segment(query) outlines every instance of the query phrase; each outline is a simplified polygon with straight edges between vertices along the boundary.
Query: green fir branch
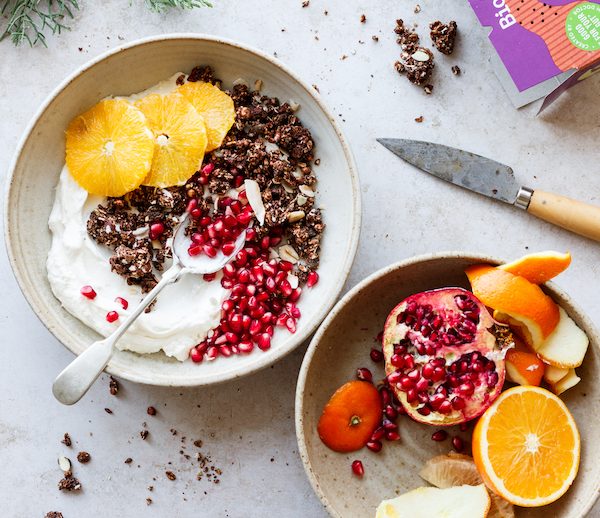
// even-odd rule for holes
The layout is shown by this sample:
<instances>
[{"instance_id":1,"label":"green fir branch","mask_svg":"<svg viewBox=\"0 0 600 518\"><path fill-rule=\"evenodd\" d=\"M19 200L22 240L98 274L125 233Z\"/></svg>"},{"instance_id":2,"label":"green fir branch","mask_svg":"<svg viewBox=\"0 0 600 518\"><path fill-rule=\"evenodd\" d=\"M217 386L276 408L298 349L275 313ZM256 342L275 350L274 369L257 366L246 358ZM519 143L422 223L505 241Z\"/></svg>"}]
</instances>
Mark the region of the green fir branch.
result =
<instances>
[{"instance_id":1,"label":"green fir branch","mask_svg":"<svg viewBox=\"0 0 600 518\"><path fill-rule=\"evenodd\" d=\"M212 7L210 0L145 0L146 5L151 11L158 12L162 12L172 8L185 9L192 9L202 7Z\"/></svg>"},{"instance_id":2,"label":"green fir branch","mask_svg":"<svg viewBox=\"0 0 600 518\"><path fill-rule=\"evenodd\" d=\"M38 44L46 46L46 35L49 30L53 34L60 34L62 30L69 30L68 26L64 22L66 18L74 19L74 11L79 10L78 0L0 0L0 25L5 17L6 25L4 29L0 26L0 41L9 37L16 46L26 42L32 47ZM173 8L185 10L203 7L212 7L212 3L208 0L143 0L148 9L154 12L163 12Z\"/></svg>"},{"instance_id":3,"label":"green fir branch","mask_svg":"<svg viewBox=\"0 0 600 518\"><path fill-rule=\"evenodd\" d=\"M73 11L80 9L77 0L5 0L0 11L0 15L7 17L6 27L0 36L0 41L9 36L15 45L19 45L27 40L31 47L39 43L46 46L46 41L44 31L49 30L54 34L60 34L62 30L69 28L62 22L66 18L74 18Z\"/></svg>"}]
</instances>

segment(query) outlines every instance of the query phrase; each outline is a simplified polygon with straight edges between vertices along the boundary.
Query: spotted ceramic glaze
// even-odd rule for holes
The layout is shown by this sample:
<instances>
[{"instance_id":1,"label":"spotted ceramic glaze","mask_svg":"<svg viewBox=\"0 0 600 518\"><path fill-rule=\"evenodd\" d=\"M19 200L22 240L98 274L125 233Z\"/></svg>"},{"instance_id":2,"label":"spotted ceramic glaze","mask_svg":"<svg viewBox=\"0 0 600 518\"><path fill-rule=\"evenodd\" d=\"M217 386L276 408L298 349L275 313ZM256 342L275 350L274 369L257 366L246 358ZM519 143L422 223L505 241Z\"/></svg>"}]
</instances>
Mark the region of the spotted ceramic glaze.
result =
<instances>
[{"instance_id":1,"label":"spotted ceramic glaze","mask_svg":"<svg viewBox=\"0 0 600 518\"><path fill-rule=\"evenodd\" d=\"M428 484L417 475L422 464L432 456L449 452L452 448L450 440L435 443L430 437L437 428L417 423L402 415L398 420L401 439L397 443L385 442L383 450L377 454L365 449L349 454L338 454L326 448L319 438L316 429L324 404L339 386L355 377L356 367L365 366L372 370L376 380L384 377L382 364L375 364L368 358L375 336L381 331L386 317L396 304L407 296L425 290L450 286L469 287L463 270L467 265L484 262L498 264L498 259L474 254L445 253L409 259L380 270L361 282L340 300L315 334L303 362L296 390L296 429L300 452L306 472L315 491L330 514L335 517L372 517L380 501ZM544 288L569 314L588 335L591 342L583 366L577 370L583 381L562 396L577 421L582 439L582 453L579 475L565 496L552 505L536 509L517 508L517 518L585 518L597 497L600 486L600 446L597 415L600 408L600 366L599 337L590 320L582 313L568 296L552 282ZM365 475L361 480L351 474L351 461L358 458L364 463ZM470 431L461 434L457 427L450 427L450 435L460 435L469 445Z\"/></svg>"},{"instance_id":2,"label":"spotted ceramic glaze","mask_svg":"<svg viewBox=\"0 0 600 518\"><path fill-rule=\"evenodd\" d=\"M207 36L179 34L144 39L119 47L81 67L49 96L31 122L18 148L10 170L5 208L5 231L9 258L19 284L30 305L49 330L76 355L100 337L65 311L52 293L46 277L45 263L50 244L48 220L60 171L64 162L64 132L70 120L108 95L127 95L138 92L179 71L188 71L198 64L210 64L227 87L240 77L252 83L257 79L263 80L264 93L300 104L298 115L312 132L316 142L316 156L322 160L316 170L318 178L318 198L327 228L323 237L319 285L305 291L299 303L302 314L295 335L277 332L271 349L195 365L190 362L180 363L158 353L142 356L129 352L117 352L107 368L108 372L132 381L156 385L192 386L216 383L248 374L273 363L307 339L334 304L344 284L355 256L360 228L360 190L354 160L339 127L314 90L277 61L263 53L232 42Z\"/></svg>"}]
</instances>

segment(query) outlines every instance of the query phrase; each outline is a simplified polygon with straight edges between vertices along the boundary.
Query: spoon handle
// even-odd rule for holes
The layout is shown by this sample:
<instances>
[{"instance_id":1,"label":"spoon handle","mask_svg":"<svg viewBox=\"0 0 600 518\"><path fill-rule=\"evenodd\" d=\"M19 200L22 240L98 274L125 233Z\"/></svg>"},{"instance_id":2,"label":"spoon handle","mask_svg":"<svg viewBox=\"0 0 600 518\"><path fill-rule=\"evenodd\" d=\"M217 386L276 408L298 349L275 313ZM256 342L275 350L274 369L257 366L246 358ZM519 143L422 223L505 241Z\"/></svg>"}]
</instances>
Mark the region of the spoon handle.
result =
<instances>
[{"instance_id":1,"label":"spoon handle","mask_svg":"<svg viewBox=\"0 0 600 518\"><path fill-rule=\"evenodd\" d=\"M161 280L146 296L131 315L108 337L92 344L74 360L58 375L53 384L52 390L55 397L58 401L66 405L71 405L80 400L104 369L112 356L116 343L139 316L154 300L164 287L176 281L185 269L177 261L163 274Z\"/></svg>"}]
</instances>

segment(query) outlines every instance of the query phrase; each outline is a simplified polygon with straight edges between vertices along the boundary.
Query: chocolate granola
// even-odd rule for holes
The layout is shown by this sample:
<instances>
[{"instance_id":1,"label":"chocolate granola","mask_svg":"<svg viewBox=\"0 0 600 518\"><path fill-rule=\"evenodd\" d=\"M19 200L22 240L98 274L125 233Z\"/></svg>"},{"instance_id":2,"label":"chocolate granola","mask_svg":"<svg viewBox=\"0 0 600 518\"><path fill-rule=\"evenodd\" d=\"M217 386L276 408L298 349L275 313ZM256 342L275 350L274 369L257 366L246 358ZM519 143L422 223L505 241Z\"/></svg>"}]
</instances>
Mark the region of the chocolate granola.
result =
<instances>
[{"instance_id":1,"label":"chocolate granola","mask_svg":"<svg viewBox=\"0 0 600 518\"><path fill-rule=\"evenodd\" d=\"M455 21L451 21L447 24L445 24L440 21L436 21L430 24L431 31L430 34L434 46L443 54L450 55L453 53L457 32L457 25Z\"/></svg>"},{"instance_id":2,"label":"chocolate granola","mask_svg":"<svg viewBox=\"0 0 600 518\"><path fill-rule=\"evenodd\" d=\"M412 83L419 86L427 84L431 76L435 66L433 53L427 48L420 46L420 39L417 33L413 30L406 27L402 19L396 20L396 27L394 31L397 35L397 41L401 48L400 59L393 64L399 73L405 73L408 80Z\"/></svg>"},{"instance_id":3,"label":"chocolate granola","mask_svg":"<svg viewBox=\"0 0 600 518\"><path fill-rule=\"evenodd\" d=\"M245 178L255 180L260 187L266 211L265 226L255 226L259 239L275 230L295 248L302 262L297 265L297 275L302 281L307 272L318 267L321 235L324 229L320 209L314 208L314 185L316 181L311 164L314 159L314 143L310 131L303 126L288 103L282 103L276 98L265 96L243 84L238 84L228 93L235 103L236 119L220 148L207 155L204 162L215 166L206 178L199 171L183 186L164 189L143 186L122 197L109 199L90 214L87 224L88 235L98 243L109 247L113 252L110 261L112 270L126 279L128 284L140 286L143 293L150 291L158 282L157 276L172 253L167 243L183 214L190 199L196 198L203 213L210 213L213 209L212 197L219 197L240 186ZM214 77L211 67L195 67L188 77L187 81L203 81L218 85L222 82ZM150 239L150 227L159 222L164 230L157 239ZM195 230L192 221L187 230L188 235ZM177 83L184 81L180 76Z\"/></svg>"}]
</instances>

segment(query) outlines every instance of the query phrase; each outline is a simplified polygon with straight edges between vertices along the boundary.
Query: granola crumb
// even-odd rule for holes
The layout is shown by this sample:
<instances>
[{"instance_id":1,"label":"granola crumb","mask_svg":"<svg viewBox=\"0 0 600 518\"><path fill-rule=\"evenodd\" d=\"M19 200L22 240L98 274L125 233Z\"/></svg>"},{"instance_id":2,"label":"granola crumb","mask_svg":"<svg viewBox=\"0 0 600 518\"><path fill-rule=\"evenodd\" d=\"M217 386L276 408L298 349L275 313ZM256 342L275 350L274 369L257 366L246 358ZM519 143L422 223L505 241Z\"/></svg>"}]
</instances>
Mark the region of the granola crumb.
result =
<instances>
[{"instance_id":1,"label":"granola crumb","mask_svg":"<svg viewBox=\"0 0 600 518\"><path fill-rule=\"evenodd\" d=\"M309 7L310 3L310 0L306 0L302 2L302 8L304 8Z\"/></svg>"},{"instance_id":2,"label":"granola crumb","mask_svg":"<svg viewBox=\"0 0 600 518\"><path fill-rule=\"evenodd\" d=\"M61 491L65 491L69 492L81 490L81 484L77 478L73 477L71 471L66 472L64 478L59 481L58 488Z\"/></svg>"},{"instance_id":3,"label":"granola crumb","mask_svg":"<svg viewBox=\"0 0 600 518\"><path fill-rule=\"evenodd\" d=\"M46 514L44 518L63 518L63 514L60 512L54 511L53 511L46 513Z\"/></svg>"},{"instance_id":4,"label":"granola crumb","mask_svg":"<svg viewBox=\"0 0 600 518\"><path fill-rule=\"evenodd\" d=\"M140 430L140 435L142 439L142 440L146 440L149 434L148 430L142 430L141 432Z\"/></svg>"},{"instance_id":5,"label":"granola crumb","mask_svg":"<svg viewBox=\"0 0 600 518\"><path fill-rule=\"evenodd\" d=\"M176 480L177 477L176 476L172 471L166 471L165 474L168 479L172 481Z\"/></svg>"},{"instance_id":6,"label":"granola crumb","mask_svg":"<svg viewBox=\"0 0 600 518\"><path fill-rule=\"evenodd\" d=\"M117 380L112 376L110 376L109 381L109 390L110 394L114 396L117 395L119 388L119 384Z\"/></svg>"},{"instance_id":7,"label":"granola crumb","mask_svg":"<svg viewBox=\"0 0 600 518\"><path fill-rule=\"evenodd\" d=\"M418 3L416 6L415 4L414 13L417 14L421 12L421 10L422 10L420 5Z\"/></svg>"},{"instance_id":8,"label":"granola crumb","mask_svg":"<svg viewBox=\"0 0 600 518\"><path fill-rule=\"evenodd\" d=\"M153 502L153 500L149 497L146 498L146 503L147 505L151 505Z\"/></svg>"},{"instance_id":9,"label":"granola crumb","mask_svg":"<svg viewBox=\"0 0 600 518\"><path fill-rule=\"evenodd\" d=\"M151 406L150 405L147 409L147 414L151 416L155 416L157 413L157 411L155 407Z\"/></svg>"},{"instance_id":10,"label":"granola crumb","mask_svg":"<svg viewBox=\"0 0 600 518\"><path fill-rule=\"evenodd\" d=\"M424 117L422 116L420 116L414 119L416 123L422 123L424 121Z\"/></svg>"},{"instance_id":11,"label":"granola crumb","mask_svg":"<svg viewBox=\"0 0 600 518\"><path fill-rule=\"evenodd\" d=\"M379 42L379 37L376 35L372 35L372 40L375 42Z\"/></svg>"},{"instance_id":12,"label":"granola crumb","mask_svg":"<svg viewBox=\"0 0 600 518\"><path fill-rule=\"evenodd\" d=\"M68 433L64 433L63 440L60 442L63 444L68 447L69 447L72 445L72 441L69 434Z\"/></svg>"},{"instance_id":13,"label":"granola crumb","mask_svg":"<svg viewBox=\"0 0 600 518\"><path fill-rule=\"evenodd\" d=\"M326 16L329 14L327 10L325 10L324 13L325 17Z\"/></svg>"},{"instance_id":14,"label":"granola crumb","mask_svg":"<svg viewBox=\"0 0 600 518\"><path fill-rule=\"evenodd\" d=\"M426 86L425 84L424 90L426 94L431 95L433 91L434 87L432 84L427 84Z\"/></svg>"},{"instance_id":15,"label":"granola crumb","mask_svg":"<svg viewBox=\"0 0 600 518\"><path fill-rule=\"evenodd\" d=\"M430 31L431 39L437 50L446 55L450 55L453 53L457 32L457 25L455 21L450 21L447 25L438 20L430 24L431 33Z\"/></svg>"},{"instance_id":16,"label":"granola crumb","mask_svg":"<svg viewBox=\"0 0 600 518\"><path fill-rule=\"evenodd\" d=\"M109 414L113 414L113 411L109 408L104 408L105 412Z\"/></svg>"},{"instance_id":17,"label":"granola crumb","mask_svg":"<svg viewBox=\"0 0 600 518\"><path fill-rule=\"evenodd\" d=\"M124 463L127 464L131 464L133 461L133 459L129 457L125 459Z\"/></svg>"},{"instance_id":18,"label":"granola crumb","mask_svg":"<svg viewBox=\"0 0 600 518\"><path fill-rule=\"evenodd\" d=\"M367 19L365 14L361 14L360 18L360 22L365 24Z\"/></svg>"},{"instance_id":19,"label":"granola crumb","mask_svg":"<svg viewBox=\"0 0 600 518\"><path fill-rule=\"evenodd\" d=\"M91 460L91 456L88 452L82 451L77 454L77 459L79 462L84 464L89 462Z\"/></svg>"},{"instance_id":20,"label":"granola crumb","mask_svg":"<svg viewBox=\"0 0 600 518\"><path fill-rule=\"evenodd\" d=\"M312 84L312 86L319 94L320 92L320 91L317 85L316 84Z\"/></svg>"},{"instance_id":21,"label":"granola crumb","mask_svg":"<svg viewBox=\"0 0 600 518\"><path fill-rule=\"evenodd\" d=\"M151 492L154 490L154 486L152 485L151 485L147 487L147 490Z\"/></svg>"},{"instance_id":22,"label":"granola crumb","mask_svg":"<svg viewBox=\"0 0 600 518\"><path fill-rule=\"evenodd\" d=\"M451 68L453 74L457 76L460 75L461 75L462 72L459 66L456 65Z\"/></svg>"}]
</instances>

